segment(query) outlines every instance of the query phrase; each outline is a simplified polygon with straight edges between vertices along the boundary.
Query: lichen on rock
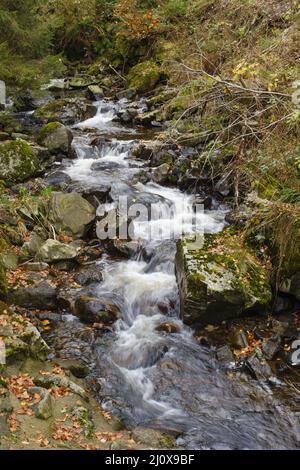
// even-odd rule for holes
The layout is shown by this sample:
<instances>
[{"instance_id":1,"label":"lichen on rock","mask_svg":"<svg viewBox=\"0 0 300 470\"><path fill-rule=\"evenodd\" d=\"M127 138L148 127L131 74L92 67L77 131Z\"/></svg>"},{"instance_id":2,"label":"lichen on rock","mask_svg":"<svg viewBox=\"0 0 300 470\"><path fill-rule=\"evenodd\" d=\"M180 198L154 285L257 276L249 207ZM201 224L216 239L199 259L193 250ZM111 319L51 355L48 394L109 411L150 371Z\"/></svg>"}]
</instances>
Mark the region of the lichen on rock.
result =
<instances>
[{"instance_id":1,"label":"lichen on rock","mask_svg":"<svg viewBox=\"0 0 300 470\"><path fill-rule=\"evenodd\" d=\"M180 292L182 316L185 322L192 325L211 323L217 323L229 318L237 317L250 310L259 312L264 309L272 297L267 266L260 261L250 247L245 245L242 235L231 228L227 228L221 234L205 234L203 246L199 248L188 238L184 239L178 243L176 259L176 269Z\"/></svg>"},{"instance_id":2,"label":"lichen on rock","mask_svg":"<svg viewBox=\"0 0 300 470\"><path fill-rule=\"evenodd\" d=\"M7 184L12 184L22 182L36 174L39 169L39 163L36 155L30 145L26 142L21 140L15 141L7 141L0 144L0 180L3 180Z\"/></svg>"},{"instance_id":3,"label":"lichen on rock","mask_svg":"<svg viewBox=\"0 0 300 470\"><path fill-rule=\"evenodd\" d=\"M128 74L128 80L130 88L135 89L140 93L146 93L153 90L158 83L161 77L161 71L159 66L153 61L149 60L138 64L131 68Z\"/></svg>"}]
</instances>

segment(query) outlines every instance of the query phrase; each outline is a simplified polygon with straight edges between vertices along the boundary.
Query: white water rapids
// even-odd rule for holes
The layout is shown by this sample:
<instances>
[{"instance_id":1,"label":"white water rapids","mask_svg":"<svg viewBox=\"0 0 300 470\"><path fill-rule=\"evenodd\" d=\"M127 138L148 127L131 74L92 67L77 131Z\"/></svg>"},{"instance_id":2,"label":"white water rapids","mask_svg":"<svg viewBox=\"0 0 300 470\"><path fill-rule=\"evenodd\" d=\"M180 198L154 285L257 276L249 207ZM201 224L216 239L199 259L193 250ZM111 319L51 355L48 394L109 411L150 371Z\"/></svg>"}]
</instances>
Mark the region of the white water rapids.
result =
<instances>
[{"instance_id":1,"label":"white water rapids","mask_svg":"<svg viewBox=\"0 0 300 470\"><path fill-rule=\"evenodd\" d=\"M165 402L153 399L154 386L148 376L149 369L155 366L157 350L162 341L161 336L155 329L162 323L167 320L166 316L161 314L159 307L161 303L167 306L168 313L174 314L172 320L186 340L192 341L192 334L188 328L184 328L179 318L177 285L174 268L174 239L178 239L182 234L190 234L194 229L195 217L192 205L193 197L175 188L163 187L155 183L138 183L133 187L137 191L161 196L160 208L166 213L154 220L149 220L136 223L134 233L143 246L149 245L154 251L162 245L162 241L169 241L172 247L171 253L167 260L159 259L151 263L136 259L116 262L107 266L104 273L104 282L98 286L98 295L113 294L121 306L123 318L116 326L117 338L114 349L113 360L123 375L124 379L137 397L137 405L152 416L159 416L161 420L167 417L183 416L185 412ZM73 180L97 187L97 183L108 182L113 185L119 180L128 184L131 164L135 166L143 166L143 162L130 161L131 140L114 140L101 148L90 148L90 138L81 134L74 138L73 145L78 158L66 171ZM111 133L128 133L128 129L113 124L116 113L115 106L104 102L97 102L98 110L96 116L80 123L76 124L75 128L84 131L95 129ZM216 232L224 228L224 212L198 213L197 227L207 232ZM101 172L94 171L93 166L96 162L101 164ZM113 169L109 168L110 163L114 163ZM159 239L154 239L156 233Z\"/></svg>"},{"instance_id":2,"label":"white water rapids","mask_svg":"<svg viewBox=\"0 0 300 470\"><path fill-rule=\"evenodd\" d=\"M77 156L64 171L79 185L97 190L100 186L106 185L110 187L111 207L115 206L120 195L128 196L133 201L144 203L159 202L163 216L158 220L137 221L134 225L134 233L139 242L139 250L128 260L108 256L98 262L104 267L104 281L98 284L94 294L112 299L121 311L122 317L115 326L115 335L100 338L95 348L96 361L98 365L99 381L109 409L125 410L127 419L134 424L141 424L184 432L186 436L184 444L188 448L239 448L289 448L290 438L286 432L277 435L278 422L282 429L290 429L290 418L268 402L266 394L247 382L235 382L220 370L211 353L196 342L190 329L183 324L180 318L178 289L176 281L174 260L176 248L176 239L195 230L195 226L201 230L212 233L220 231L224 226L224 209L194 213L192 196L174 188L164 187L153 182L141 183L136 177L146 162L131 158L131 149L136 137L135 130L118 125L115 119L119 104L102 101L97 103L98 109L96 116L74 126L75 135L73 146ZM157 331L161 324L166 322L173 324L175 333L170 335ZM102 145L93 145L93 141L97 136L103 139Z\"/></svg>"}]
</instances>

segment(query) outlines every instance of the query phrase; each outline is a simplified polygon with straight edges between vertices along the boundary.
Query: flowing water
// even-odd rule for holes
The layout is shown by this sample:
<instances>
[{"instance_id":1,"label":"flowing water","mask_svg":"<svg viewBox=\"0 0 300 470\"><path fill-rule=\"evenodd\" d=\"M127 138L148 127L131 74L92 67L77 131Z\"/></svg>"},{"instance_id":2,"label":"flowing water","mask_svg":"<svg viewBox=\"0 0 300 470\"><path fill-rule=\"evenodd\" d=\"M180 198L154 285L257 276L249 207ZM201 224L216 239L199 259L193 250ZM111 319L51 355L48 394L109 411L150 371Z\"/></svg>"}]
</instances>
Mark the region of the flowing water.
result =
<instances>
[{"instance_id":1,"label":"flowing water","mask_svg":"<svg viewBox=\"0 0 300 470\"><path fill-rule=\"evenodd\" d=\"M119 259L107 257L100 261L104 269L104 280L96 287L94 295L111 298L120 310L123 317L116 323L115 332L98 337L93 347L95 374L100 385L102 404L123 418L128 425L143 425L181 433L178 444L191 449L246 449L297 448L300 436L298 419L274 399L271 389L254 381L245 374L224 371L209 348L199 345L192 332L180 319L179 299L175 270L176 239L183 233L191 233L194 229L195 215L193 209L193 197L176 189L163 187L155 183L140 183L137 176L146 163L131 158L131 148L138 138L138 130L120 126L114 119L120 103L114 104L103 101L97 103L98 111L96 116L74 126L75 136L73 144L77 157L65 170L75 183L94 190L104 186L110 187L111 207L115 206L119 196L126 195L130 200L145 204L158 203L163 217L158 220L144 220L134 223L134 232L139 244L139 249L133 253L131 259ZM219 232L224 226L224 208L219 207L215 210L197 214L197 226L208 232ZM174 333L169 334L158 331L160 325L166 322L173 324ZM101 143L95 146L92 142L96 135L100 136Z\"/></svg>"}]
</instances>

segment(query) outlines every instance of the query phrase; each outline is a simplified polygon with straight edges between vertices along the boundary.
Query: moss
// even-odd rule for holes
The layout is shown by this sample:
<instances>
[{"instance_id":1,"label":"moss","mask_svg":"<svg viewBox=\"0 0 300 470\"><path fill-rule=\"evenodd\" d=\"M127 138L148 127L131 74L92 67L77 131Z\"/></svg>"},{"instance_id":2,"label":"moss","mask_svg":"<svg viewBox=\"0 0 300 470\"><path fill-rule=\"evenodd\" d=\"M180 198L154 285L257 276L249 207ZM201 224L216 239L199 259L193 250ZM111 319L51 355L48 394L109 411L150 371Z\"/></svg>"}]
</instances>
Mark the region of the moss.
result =
<instances>
[{"instance_id":1,"label":"moss","mask_svg":"<svg viewBox=\"0 0 300 470\"><path fill-rule=\"evenodd\" d=\"M146 93L153 90L159 81L161 77L161 70L159 66L153 61L146 61L135 65L137 66L132 67L127 76L130 88L136 89L140 93Z\"/></svg>"},{"instance_id":2,"label":"moss","mask_svg":"<svg viewBox=\"0 0 300 470\"><path fill-rule=\"evenodd\" d=\"M20 132L21 128L20 124L18 123L10 112L6 111L2 112L0 112L0 131L2 131L6 132L10 134L14 132Z\"/></svg>"},{"instance_id":3,"label":"moss","mask_svg":"<svg viewBox=\"0 0 300 470\"><path fill-rule=\"evenodd\" d=\"M183 308L183 314L191 323L204 322L217 322L240 315L248 309L259 311L271 300L272 294L269 279L269 267L268 262L262 263L256 256L253 250L244 241L243 234L230 227L218 234L205 234L203 246L192 244L193 240L186 238L180 242L176 260L179 283L181 287L181 296Z\"/></svg>"},{"instance_id":4,"label":"moss","mask_svg":"<svg viewBox=\"0 0 300 470\"><path fill-rule=\"evenodd\" d=\"M46 138L54 131L62 125L58 122L51 122L43 126L38 136L37 141L40 145L42 145Z\"/></svg>"},{"instance_id":5,"label":"moss","mask_svg":"<svg viewBox=\"0 0 300 470\"><path fill-rule=\"evenodd\" d=\"M58 100L53 100L45 104L37 109L34 114L36 118L43 120L50 120L57 119L57 115L67 106L68 102L67 100L61 99L56 99Z\"/></svg>"},{"instance_id":6,"label":"moss","mask_svg":"<svg viewBox=\"0 0 300 470\"><path fill-rule=\"evenodd\" d=\"M7 184L11 184L21 182L34 175L39 168L39 165L37 157L28 143L24 141L19 140L17 141L13 141L5 142L0 145L0 179L4 181Z\"/></svg>"}]
</instances>

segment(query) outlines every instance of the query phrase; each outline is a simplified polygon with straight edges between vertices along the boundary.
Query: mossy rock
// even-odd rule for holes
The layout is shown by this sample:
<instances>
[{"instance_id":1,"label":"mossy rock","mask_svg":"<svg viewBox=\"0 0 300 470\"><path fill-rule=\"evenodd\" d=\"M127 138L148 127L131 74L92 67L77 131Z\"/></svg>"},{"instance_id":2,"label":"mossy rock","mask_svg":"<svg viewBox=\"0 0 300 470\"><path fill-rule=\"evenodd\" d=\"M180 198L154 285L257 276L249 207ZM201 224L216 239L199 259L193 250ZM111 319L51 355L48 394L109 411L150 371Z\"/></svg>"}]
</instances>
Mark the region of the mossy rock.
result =
<instances>
[{"instance_id":1,"label":"mossy rock","mask_svg":"<svg viewBox=\"0 0 300 470\"><path fill-rule=\"evenodd\" d=\"M50 152L59 153L61 152L67 154L71 151L71 145L73 138L72 132L65 126L59 122L51 122L44 125L41 130L38 136L37 140L39 144L47 148Z\"/></svg>"},{"instance_id":2,"label":"mossy rock","mask_svg":"<svg viewBox=\"0 0 300 470\"><path fill-rule=\"evenodd\" d=\"M195 325L209 323L217 323L227 319L241 316L245 312L253 311L258 313L264 311L272 297L268 267L260 262L253 251L243 241L242 235L229 227L219 234L205 234L203 243L198 243L188 238L184 239L178 243L176 259L176 269L180 292L181 310L184 321L188 324Z\"/></svg>"},{"instance_id":3,"label":"mossy rock","mask_svg":"<svg viewBox=\"0 0 300 470\"><path fill-rule=\"evenodd\" d=\"M159 66L153 61L146 61L135 65L137 66L132 67L128 74L127 78L128 78L129 87L135 89L140 93L145 93L149 92L153 90L160 80L161 76L161 70Z\"/></svg>"},{"instance_id":4,"label":"mossy rock","mask_svg":"<svg viewBox=\"0 0 300 470\"><path fill-rule=\"evenodd\" d=\"M35 153L31 147L27 142L20 140L16 141L8 141L0 144L0 180L3 180L7 184L12 184L22 182L36 174L39 169L39 163Z\"/></svg>"},{"instance_id":5,"label":"mossy rock","mask_svg":"<svg viewBox=\"0 0 300 470\"><path fill-rule=\"evenodd\" d=\"M20 124L16 121L12 113L11 113L7 111L2 111L4 112L0 112L0 131L6 132L6 133L10 134L14 132L20 132L21 128Z\"/></svg>"},{"instance_id":6,"label":"mossy rock","mask_svg":"<svg viewBox=\"0 0 300 470\"><path fill-rule=\"evenodd\" d=\"M95 219L96 212L94 207L78 193L70 193L66 194L58 192L54 192L51 196L49 207L49 217L58 233L62 232L77 238L83 237L88 231Z\"/></svg>"},{"instance_id":7,"label":"mossy rock","mask_svg":"<svg viewBox=\"0 0 300 470\"><path fill-rule=\"evenodd\" d=\"M34 112L34 116L39 119L43 120L48 121L56 120L58 115L62 112L64 111L68 104L68 101L63 99L56 99L58 100L53 100L46 103L40 107Z\"/></svg>"},{"instance_id":8,"label":"mossy rock","mask_svg":"<svg viewBox=\"0 0 300 470\"><path fill-rule=\"evenodd\" d=\"M60 122L68 125L70 124L74 124L75 122L93 117L97 113L97 108L88 102L83 98L70 98L66 99L57 99L50 101L37 109L34 114L34 117L39 120L45 122Z\"/></svg>"}]
</instances>

